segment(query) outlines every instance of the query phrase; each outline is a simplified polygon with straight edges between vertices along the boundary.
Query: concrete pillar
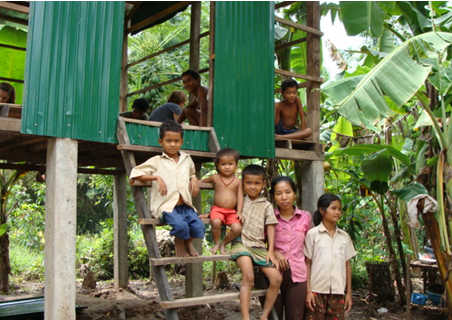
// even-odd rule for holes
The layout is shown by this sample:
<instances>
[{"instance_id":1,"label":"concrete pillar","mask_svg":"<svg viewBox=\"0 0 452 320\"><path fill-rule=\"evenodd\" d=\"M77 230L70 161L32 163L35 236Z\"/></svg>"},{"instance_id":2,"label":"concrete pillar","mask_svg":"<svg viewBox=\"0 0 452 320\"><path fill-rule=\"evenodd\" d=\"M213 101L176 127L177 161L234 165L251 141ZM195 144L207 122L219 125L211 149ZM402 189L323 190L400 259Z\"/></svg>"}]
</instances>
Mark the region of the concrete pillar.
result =
<instances>
[{"instance_id":1,"label":"concrete pillar","mask_svg":"<svg viewBox=\"0 0 452 320\"><path fill-rule=\"evenodd\" d=\"M46 187L45 246L45 320L59 319L76 320L75 306L76 292L76 272L75 268L76 258L76 212L77 172L77 156L78 144L76 140L61 138L52 138L48 140L46 175Z\"/></svg>"},{"instance_id":2,"label":"concrete pillar","mask_svg":"<svg viewBox=\"0 0 452 320\"><path fill-rule=\"evenodd\" d=\"M126 177L125 172L114 177L114 200L113 204L114 214L114 283L115 289L123 288L124 289L128 287L129 278L128 267L128 236L127 232L128 230L127 225L128 221L127 216L127 200Z\"/></svg>"},{"instance_id":3,"label":"concrete pillar","mask_svg":"<svg viewBox=\"0 0 452 320\"><path fill-rule=\"evenodd\" d=\"M317 211L317 202L319 198L324 192L324 176L323 161L303 161L302 166L302 209L307 211L313 214L316 209Z\"/></svg>"}]
</instances>

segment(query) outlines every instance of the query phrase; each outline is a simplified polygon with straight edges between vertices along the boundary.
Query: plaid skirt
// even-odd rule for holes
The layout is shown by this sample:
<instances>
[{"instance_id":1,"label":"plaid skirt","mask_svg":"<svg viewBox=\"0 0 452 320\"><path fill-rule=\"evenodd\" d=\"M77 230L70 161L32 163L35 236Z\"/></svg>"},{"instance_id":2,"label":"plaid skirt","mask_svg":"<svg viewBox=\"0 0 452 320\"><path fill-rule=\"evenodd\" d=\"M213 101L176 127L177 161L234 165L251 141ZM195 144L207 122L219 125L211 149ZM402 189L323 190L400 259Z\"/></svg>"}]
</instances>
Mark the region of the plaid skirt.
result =
<instances>
[{"instance_id":1,"label":"plaid skirt","mask_svg":"<svg viewBox=\"0 0 452 320\"><path fill-rule=\"evenodd\" d=\"M248 256L251 258L253 265L265 267L271 267L272 263L270 260L268 265L267 262L267 253L268 253L266 248L254 247L248 247L242 244L240 236L236 239L232 243L230 255L230 260L236 261L240 256Z\"/></svg>"}]
</instances>

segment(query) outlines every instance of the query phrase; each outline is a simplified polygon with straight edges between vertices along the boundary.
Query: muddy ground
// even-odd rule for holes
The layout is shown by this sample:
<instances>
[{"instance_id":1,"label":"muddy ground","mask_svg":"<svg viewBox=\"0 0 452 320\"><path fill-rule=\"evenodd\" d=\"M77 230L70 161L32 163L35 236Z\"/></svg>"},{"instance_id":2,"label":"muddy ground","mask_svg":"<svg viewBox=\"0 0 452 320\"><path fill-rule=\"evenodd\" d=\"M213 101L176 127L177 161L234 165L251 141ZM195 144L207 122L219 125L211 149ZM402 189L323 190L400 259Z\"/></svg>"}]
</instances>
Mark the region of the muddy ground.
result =
<instances>
[{"instance_id":1,"label":"muddy ground","mask_svg":"<svg viewBox=\"0 0 452 320\"><path fill-rule=\"evenodd\" d=\"M115 290L111 282L96 282L96 289L82 289L81 282L77 284L77 292L76 305L86 308L77 315L77 320L106 320L110 319L159 320L164 319L164 313L158 302L159 301L158 292L155 284L144 281L131 281L127 290ZM364 319L406 319L405 307L400 307L393 303L380 304L369 302L370 298L365 290L356 290L353 295L354 304L352 311L348 314L347 319L359 320ZM240 320L239 302L236 300L222 303L193 307L181 308L178 313L181 320ZM0 296L0 300L8 300L43 295L44 288L42 284L30 283L25 283L20 285L14 285L11 294L7 296ZM448 319L441 309L433 307L429 301L427 307L411 306L411 320L417 320L437 320ZM175 298L181 298L184 294L184 277L172 279L170 284ZM258 319L261 308L258 300L253 298L251 305L251 314L253 319ZM219 290L206 288L205 295L216 294L223 292L237 292L236 287L226 290Z\"/></svg>"}]
</instances>

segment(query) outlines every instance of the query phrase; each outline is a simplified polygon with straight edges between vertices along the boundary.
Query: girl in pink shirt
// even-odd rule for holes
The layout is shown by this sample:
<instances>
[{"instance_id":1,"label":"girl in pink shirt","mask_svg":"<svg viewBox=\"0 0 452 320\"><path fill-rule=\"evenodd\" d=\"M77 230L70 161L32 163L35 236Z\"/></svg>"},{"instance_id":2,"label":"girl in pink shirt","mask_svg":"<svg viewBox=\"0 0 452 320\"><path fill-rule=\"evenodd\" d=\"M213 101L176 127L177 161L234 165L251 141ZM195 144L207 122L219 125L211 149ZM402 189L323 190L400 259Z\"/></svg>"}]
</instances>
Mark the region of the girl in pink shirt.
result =
<instances>
[{"instance_id":1,"label":"girl in pink shirt","mask_svg":"<svg viewBox=\"0 0 452 320\"><path fill-rule=\"evenodd\" d=\"M294 182L288 177L282 176L274 179L271 184L270 194L273 198L276 204L275 213L278 223L275 227L275 256L279 263L279 268L283 276L283 281L280 288L280 293L274 306L280 320L302 320L304 317L305 306L304 302L306 298L307 286L307 272L303 250L305 237L312 225L312 221L310 213L299 209L294 206L294 202L296 197L296 187Z\"/></svg>"}]
</instances>

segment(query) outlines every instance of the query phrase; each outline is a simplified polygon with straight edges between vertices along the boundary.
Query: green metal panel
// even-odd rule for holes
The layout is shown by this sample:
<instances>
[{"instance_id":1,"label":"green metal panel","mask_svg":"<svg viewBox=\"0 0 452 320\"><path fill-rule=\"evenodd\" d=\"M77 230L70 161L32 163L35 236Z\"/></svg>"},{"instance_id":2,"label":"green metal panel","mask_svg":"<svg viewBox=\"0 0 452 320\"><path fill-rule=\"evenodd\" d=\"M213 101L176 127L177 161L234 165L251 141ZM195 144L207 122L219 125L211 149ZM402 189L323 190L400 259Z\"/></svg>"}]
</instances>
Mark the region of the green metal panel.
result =
<instances>
[{"instance_id":1,"label":"green metal panel","mask_svg":"<svg viewBox=\"0 0 452 320\"><path fill-rule=\"evenodd\" d=\"M116 128L119 106L120 70L121 66L124 11L125 5L123 1L113 2L82 1L63 2L37 1L31 2L25 78L24 106L21 132L23 133L112 143L116 143Z\"/></svg>"},{"instance_id":2,"label":"green metal panel","mask_svg":"<svg viewBox=\"0 0 452 320\"><path fill-rule=\"evenodd\" d=\"M220 1L216 2L215 19L215 71L214 80L215 84L214 97L214 126L221 147L229 147L237 149L242 155L273 158L275 155L274 138L274 2L242 2Z\"/></svg>"},{"instance_id":3,"label":"green metal panel","mask_svg":"<svg viewBox=\"0 0 452 320\"><path fill-rule=\"evenodd\" d=\"M128 133L129 139L131 144L136 145L148 146L161 147L158 143L159 135L159 127L153 127L132 123L126 123L126 128ZM204 151L209 152L209 131L188 130L184 130L184 143L181 149L189 150L193 150Z\"/></svg>"}]
</instances>

